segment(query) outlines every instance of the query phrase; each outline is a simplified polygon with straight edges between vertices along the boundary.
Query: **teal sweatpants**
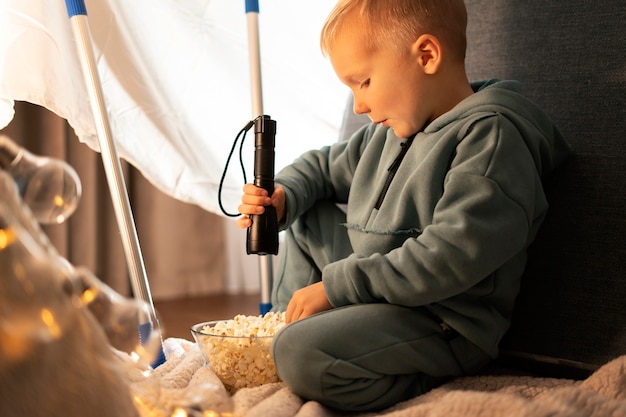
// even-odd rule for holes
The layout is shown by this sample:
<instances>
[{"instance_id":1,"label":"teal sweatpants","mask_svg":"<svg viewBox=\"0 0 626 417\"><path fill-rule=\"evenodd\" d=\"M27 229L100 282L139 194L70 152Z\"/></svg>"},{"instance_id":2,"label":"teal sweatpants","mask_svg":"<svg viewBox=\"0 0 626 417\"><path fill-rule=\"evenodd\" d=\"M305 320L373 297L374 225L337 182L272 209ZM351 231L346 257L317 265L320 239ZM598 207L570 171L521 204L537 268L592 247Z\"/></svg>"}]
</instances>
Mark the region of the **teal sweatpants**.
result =
<instances>
[{"instance_id":1,"label":"teal sweatpants","mask_svg":"<svg viewBox=\"0 0 626 417\"><path fill-rule=\"evenodd\" d=\"M275 337L272 348L278 374L294 393L337 409L356 411L370 411L379 410L429 391L451 377L474 373L486 365L491 359L474 344L455 332L444 332L439 320L421 307L414 308L381 303L352 305L336 308L290 324L281 330ZM325 264L344 258L352 251L344 227L339 224L345 220L345 215L334 204L318 203L287 230L281 260L273 287L272 301L275 311L284 311L294 290L321 280L321 271Z\"/></svg>"}]
</instances>

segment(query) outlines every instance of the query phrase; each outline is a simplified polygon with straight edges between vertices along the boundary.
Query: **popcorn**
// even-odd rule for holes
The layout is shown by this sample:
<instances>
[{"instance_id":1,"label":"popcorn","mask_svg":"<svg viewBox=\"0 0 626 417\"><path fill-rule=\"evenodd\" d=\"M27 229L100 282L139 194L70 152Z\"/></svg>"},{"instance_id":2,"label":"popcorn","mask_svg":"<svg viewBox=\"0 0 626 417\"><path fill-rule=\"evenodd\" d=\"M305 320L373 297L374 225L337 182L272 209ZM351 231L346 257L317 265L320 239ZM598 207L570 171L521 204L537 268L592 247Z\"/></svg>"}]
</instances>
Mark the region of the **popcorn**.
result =
<instances>
[{"instance_id":1,"label":"popcorn","mask_svg":"<svg viewBox=\"0 0 626 417\"><path fill-rule=\"evenodd\" d=\"M219 321L200 326L193 334L204 353L207 362L228 390L232 392L244 387L250 387L279 381L271 353L271 345L273 336L285 325L283 312L270 312L262 316L252 316L238 315L230 320Z\"/></svg>"}]
</instances>

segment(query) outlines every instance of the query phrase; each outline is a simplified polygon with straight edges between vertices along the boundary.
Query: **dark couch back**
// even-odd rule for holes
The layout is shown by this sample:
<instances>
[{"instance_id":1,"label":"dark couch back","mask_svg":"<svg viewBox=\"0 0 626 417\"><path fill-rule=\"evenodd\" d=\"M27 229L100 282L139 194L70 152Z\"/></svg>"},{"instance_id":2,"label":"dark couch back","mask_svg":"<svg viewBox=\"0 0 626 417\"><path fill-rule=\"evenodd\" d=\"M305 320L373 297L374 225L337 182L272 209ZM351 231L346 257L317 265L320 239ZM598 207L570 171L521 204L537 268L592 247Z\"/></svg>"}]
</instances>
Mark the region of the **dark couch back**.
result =
<instances>
[{"instance_id":1,"label":"dark couch back","mask_svg":"<svg viewBox=\"0 0 626 417\"><path fill-rule=\"evenodd\" d=\"M549 113L573 147L574 154L568 162L546 185L551 206L549 214L536 242L530 249L529 262L517 304L512 328L502 344L505 356L531 358L542 363L590 370L626 352L626 27L626 4L621 0L610 0L592 3L579 0L548 2L541 0L466 0L469 16L468 72L471 79L497 78L520 80L525 87L525 92Z\"/></svg>"}]
</instances>

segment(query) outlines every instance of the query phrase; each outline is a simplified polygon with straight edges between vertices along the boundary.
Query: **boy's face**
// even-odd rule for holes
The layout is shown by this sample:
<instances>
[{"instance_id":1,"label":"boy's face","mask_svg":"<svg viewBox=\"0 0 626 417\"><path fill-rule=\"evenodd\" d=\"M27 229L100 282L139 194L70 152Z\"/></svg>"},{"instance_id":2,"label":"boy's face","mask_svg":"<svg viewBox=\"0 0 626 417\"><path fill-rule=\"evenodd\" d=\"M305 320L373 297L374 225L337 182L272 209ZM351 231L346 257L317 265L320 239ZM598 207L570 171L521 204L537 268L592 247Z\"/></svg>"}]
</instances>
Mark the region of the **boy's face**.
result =
<instances>
[{"instance_id":1,"label":"boy's face","mask_svg":"<svg viewBox=\"0 0 626 417\"><path fill-rule=\"evenodd\" d=\"M419 63L419 59L409 51L402 55L381 49L373 53L363 46L363 38L360 33L361 29L346 27L336 40L329 54L332 65L339 79L351 89L354 96L354 112L358 114L367 114L374 123L380 123L393 129L398 137L407 138L419 131L432 119L433 112L430 108L426 77Z\"/></svg>"}]
</instances>

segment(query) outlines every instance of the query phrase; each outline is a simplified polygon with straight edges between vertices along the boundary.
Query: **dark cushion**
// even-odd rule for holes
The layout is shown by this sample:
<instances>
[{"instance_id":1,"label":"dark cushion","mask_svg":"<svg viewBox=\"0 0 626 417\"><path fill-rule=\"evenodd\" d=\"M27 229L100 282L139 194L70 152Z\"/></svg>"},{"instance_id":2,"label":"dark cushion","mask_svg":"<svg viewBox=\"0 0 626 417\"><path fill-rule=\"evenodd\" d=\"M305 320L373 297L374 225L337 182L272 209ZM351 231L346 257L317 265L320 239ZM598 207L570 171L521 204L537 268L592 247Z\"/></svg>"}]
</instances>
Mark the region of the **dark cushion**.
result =
<instances>
[{"instance_id":1,"label":"dark cushion","mask_svg":"<svg viewBox=\"0 0 626 417\"><path fill-rule=\"evenodd\" d=\"M551 374L567 368L576 368L589 371L626 352L626 29L626 8L621 0L612 0L591 3L579 0L563 2L491 0L466 0L469 15L468 36L468 71L470 79L498 78L520 80L525 87L525 92L549 113L573 147L574 154L567 164L546 183L551 208L542 230L530 250L529 261L517 303L512 327L502 344L504 357L529 359L545 364Z\"/></svg>"}]
</instances>

